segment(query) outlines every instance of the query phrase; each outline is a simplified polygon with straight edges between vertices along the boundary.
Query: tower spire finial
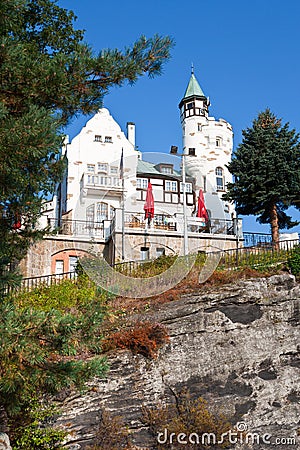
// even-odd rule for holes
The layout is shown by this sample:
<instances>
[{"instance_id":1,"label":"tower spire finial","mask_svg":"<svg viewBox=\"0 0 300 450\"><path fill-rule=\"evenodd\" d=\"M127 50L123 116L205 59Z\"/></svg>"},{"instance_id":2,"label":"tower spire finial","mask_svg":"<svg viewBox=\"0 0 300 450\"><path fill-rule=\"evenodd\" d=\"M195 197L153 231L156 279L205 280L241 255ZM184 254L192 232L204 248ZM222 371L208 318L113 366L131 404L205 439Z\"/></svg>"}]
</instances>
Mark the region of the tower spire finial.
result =
<instances>
[{"instance_id":1,"label":"tower spire finial","mask_svg":"<svg viewBox=\"0 0 300 450\"><path fill-rule=\"evenodd\" d=\"M192 61L191 68L191 74L194 74L194 65Z\"/></svg>"}]
</instances>

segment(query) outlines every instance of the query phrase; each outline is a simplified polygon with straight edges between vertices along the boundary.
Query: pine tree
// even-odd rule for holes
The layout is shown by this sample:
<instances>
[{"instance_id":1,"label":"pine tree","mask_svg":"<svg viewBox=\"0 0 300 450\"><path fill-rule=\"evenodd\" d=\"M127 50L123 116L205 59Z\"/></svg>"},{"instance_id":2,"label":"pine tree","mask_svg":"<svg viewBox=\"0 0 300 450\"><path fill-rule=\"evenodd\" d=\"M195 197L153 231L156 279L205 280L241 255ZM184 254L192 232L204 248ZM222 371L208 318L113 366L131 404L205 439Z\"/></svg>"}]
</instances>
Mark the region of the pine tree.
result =
<instances>
[{"instance_id":1,"label":"pine tree","mask_svg":"<svg viewBox=\"0 0 300 450\"><path fill-rule=\"evenodd\" d=\"M270 223L273 243L278 249L279 235L279 229L290 228L298 224L285 212L290 206L299 206L300 186L300 151L299 136L294 129L290 130L289 123L282 125L280 120L268 108L253 121L252 127L243 131L243 141L237 148L232 160L227 167L234 177L234 183L228 183L227 187L228 191L223 198L235 202L237 213L245 215L256 215L259 223Z\"/></svg>"},{"instance_id":2,"label":"pine tree","mask_svg":"<svg viewBox=\"0 0 300 450\"><path fill-rule=\"evenodd\" d=\"M59 7L55 0L0 0L0 65L1 69L0 86L0 239L0 291L10 278L10 268L14 267L26 254L29 245L42 234L35 229L44 201L52 193L64 170L64 162L60 156L60 150L63 140L63 128L71 118L81 113L86 114L95 112L101 105L103 97L112 86L135 82L140 75L147 74L152 77L161 73L162 65L169 57L172 40L168 37L162 38L158 36L148 39L142 35L132 46L123 51L107 49L95 54L89 46L83 42L83 32L74 28L75 13Z\"/></svg>"},{"instance_id":3,"label":"pine tree","mask_svg":"<svg viewBox=\"0 0 300 450\"><path fill-rule=\"evenodd\" d=\"M28 293L23 292L3 300L0 304L0 432L8 431L13 439L17 428L20 435L24 426L31 425L38 430L40 423L31 414L41 410L41 399L43 404L52 402L54 394L66 388L75 390L84 388L84 383L95 376L103 376L108 368L101 349L103 321L106 309L105 303L108 299L89 280L86 276L82 275L74 282L66 280L58 285L40 287ZM51 447L37 446L20 447L42 449Z\"/></svg>"}]
</instances>

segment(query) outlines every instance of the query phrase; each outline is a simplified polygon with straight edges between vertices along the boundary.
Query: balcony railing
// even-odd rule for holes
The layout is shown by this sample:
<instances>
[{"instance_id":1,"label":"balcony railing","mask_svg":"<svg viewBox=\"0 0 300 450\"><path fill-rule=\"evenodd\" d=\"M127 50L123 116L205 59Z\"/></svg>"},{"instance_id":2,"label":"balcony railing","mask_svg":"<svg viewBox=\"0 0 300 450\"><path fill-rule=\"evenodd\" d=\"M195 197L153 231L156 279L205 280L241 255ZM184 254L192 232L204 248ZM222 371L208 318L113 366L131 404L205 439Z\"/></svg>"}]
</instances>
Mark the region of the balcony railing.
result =
<instances>
[{"instance_id":1,"label":"balcony railing","mask_svg":"<svg viewBox=\"0 0 300 450\"><path fill-rule=\"evenodd\" d=\"M48 219L49 224L52 231L56 231L58 234L61 234L73 236L96 237L104 239L107 238L110 233L111 225L110 221L104 221L100 222L90 221L72 220L66 219Z\"/></svg>"},{"instance_id":2,"label":"balcony railing","mask_svg":"<svg viewBox=\"0 0 300 450\"><path fill-rule=\"evenodd\" d=\"M234 224L232 220L222 219L212 219L206 223L204 219L193 217L188 217L187 221L188 231L190 233L204 233L219 234L234 235L235 233ZM159 229L173 231L178 231L183 225L183 215L178 215L177 217L161 214L155 214L153 219L150 225L150 229ZM148 227L147 222L144 218L144 213L125 213L125 228L135 228L144 229Z\"/></svg>"},{"instance_id":3,"label":"balcony railing","mask_svg":"<svg viewBox=\"0 0 300 450\"><path fill-rule=\"evenodd\" d=\"M166 215L162 214L156 214L151 222L151 228L165 230L171 230L176 231L177 229L176 219L171 216ZM144 213L125 213L125 228L137 228L144 229L148 227L147 222L144 217Z\"/></svg>"},{"instance_id":4,"label":"balcony railing","mask_svg":"<svg viewBox=\"0 0 300 450\"><path fill-rule=\"evenodd\" d=\"M82 189L95 189L99 190L103 189L107 190L118 191L122 190L121 181L118 176L102 174L95 174L83 173L80 184Z\"/></svg>"}]
</instances>

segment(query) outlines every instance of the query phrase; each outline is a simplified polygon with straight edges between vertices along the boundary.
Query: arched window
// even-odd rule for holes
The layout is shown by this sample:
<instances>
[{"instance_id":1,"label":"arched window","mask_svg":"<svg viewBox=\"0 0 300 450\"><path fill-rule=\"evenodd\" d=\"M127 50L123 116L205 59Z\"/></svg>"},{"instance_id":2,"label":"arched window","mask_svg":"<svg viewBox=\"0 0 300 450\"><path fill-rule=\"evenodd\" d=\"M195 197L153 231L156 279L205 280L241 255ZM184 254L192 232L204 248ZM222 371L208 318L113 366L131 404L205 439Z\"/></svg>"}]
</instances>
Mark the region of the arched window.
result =
<instances>
[{"instance_id":1,"label":"arched window","mask_svg":"<svg viewBox=\"0 0 300 450\"><path fill-rule=\"evenodd\" d=\"M217 191L223 191L225 190L224 175L224 171L222 167L218 167L215 169L216 179L216 187Z\"/></svg>"},{"instance_id":2,"label":"arched window","mask_svg":"<svg viewBox=\"0 0 300 450\"><path fill-rule=\"evenodd\" d=\"M216 147L221 147L222 145L222 138L218 136L217 135L215 143Z\"/></svg>"},{"instance_id":3,"label":"arched window","mask_svg":"<svg viewBox=\"0 0 300 450\"><path fill-rule=\"evenodd\" d=\"M96 216L96 220L97 222L101 222L104 220L108 220L108 204L103 202L99 202L98 204L97 202Z\"/></svg>"},{"instance_id":4,"label":"arched window","mask_svg":"<svg viewBox=\"0 0 300 450\"><path fill-rule=\"evenodd\" d=\"M103 202L99 202L91 205L86 208L86 221L91 225L95 223L93 222L99 223L103 222L105 220L111 220L114 218L115 212L115 208L108 204Z\"/></svg>"}]
</instances>

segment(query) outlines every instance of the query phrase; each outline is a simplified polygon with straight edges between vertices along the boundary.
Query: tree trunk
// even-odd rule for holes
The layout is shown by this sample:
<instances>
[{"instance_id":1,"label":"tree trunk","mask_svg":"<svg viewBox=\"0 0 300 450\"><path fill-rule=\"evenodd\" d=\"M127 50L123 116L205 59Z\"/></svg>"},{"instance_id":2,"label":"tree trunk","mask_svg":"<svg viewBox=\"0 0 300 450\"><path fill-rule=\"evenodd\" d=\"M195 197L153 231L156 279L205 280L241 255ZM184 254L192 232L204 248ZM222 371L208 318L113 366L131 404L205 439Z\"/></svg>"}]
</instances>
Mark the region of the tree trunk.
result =
<instances>
[{"instance_id":1,"label":"tree trunk","mask_svg":"<svg viewBox=\"0 0 300 450\"><path fill-rule=\"evenodd\" d=\"M278 217L276 204L274 204L271 206L270 213L270 221L271 225L272 241L273 247L275 250L279 250L279 234Z\"/></svg>"}]
</instances>

